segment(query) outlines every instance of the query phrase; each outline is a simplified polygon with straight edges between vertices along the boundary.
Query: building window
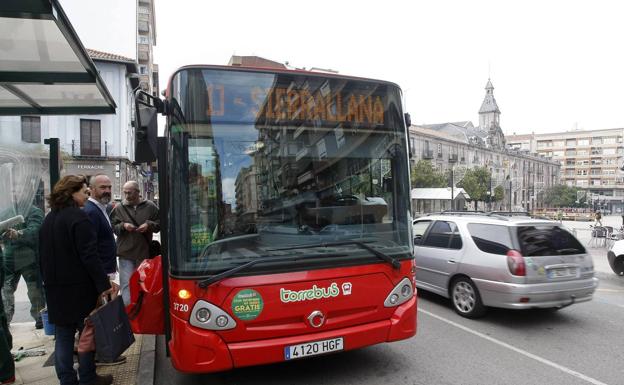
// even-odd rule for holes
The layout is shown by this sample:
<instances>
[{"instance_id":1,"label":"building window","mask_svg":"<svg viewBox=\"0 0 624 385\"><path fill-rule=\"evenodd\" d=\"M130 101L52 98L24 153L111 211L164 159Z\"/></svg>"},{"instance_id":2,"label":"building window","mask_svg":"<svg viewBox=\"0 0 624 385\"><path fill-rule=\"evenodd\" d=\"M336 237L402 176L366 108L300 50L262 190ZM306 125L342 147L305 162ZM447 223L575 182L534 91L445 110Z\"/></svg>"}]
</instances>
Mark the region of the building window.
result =
<instances>
[{"instance_id":1,"label":"building window","mask_svg":"<svg viewBox=\"0 0 624 385\"><path fill-rule=\"evenodd\" d=\"M41 122L40 117L36 116L21 116L21 138L23 142L30 143L41 143Z\"/></svg>"},{"instance_id":2,"label":"building window","mask_svg":"<svg viewBox=\"0 0 624 385\"><path fill-rule=\"evenodd\" d=\"M579 139L578 142L578 146L588 146L589 144L589 139L587 138L583 138L585 139Z\"/></svg>"},{"instance_id":3,"label":"building window","mask_svg":"<svg viewBox=\"0 0 624 385\"><path fill-rule=\"evenodd\" d=\"M148 69L146 65L139 65L139 73L142 75L147 75L148 73Z\"/></svg>"},{"instance_id":4,"label":"building window","mask_svg":"<svg viewBox=\"0 0 624 385\"><path fill-rule=\"evenodd\" d=\"M100 121L96 120L80 119L80 143L81 155L101 156L101 134Z\"/></svg>"}]
</instances>

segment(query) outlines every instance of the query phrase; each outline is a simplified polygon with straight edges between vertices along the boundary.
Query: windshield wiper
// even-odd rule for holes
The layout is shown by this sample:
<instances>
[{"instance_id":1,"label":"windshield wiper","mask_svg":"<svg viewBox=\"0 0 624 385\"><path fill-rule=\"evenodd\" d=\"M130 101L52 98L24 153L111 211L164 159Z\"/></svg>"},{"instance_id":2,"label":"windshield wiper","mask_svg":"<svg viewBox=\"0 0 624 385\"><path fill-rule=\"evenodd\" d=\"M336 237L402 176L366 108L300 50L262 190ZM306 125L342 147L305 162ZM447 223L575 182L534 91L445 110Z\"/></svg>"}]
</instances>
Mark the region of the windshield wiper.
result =
<instances>
[{"instance_id":1,"label":"windshield wiper","mask_svg":"<svg viewBox=\"0 0 624 385\"><path fill-rule=\"evenodd\" d=\"M214 283L234 275L239 272L247 269L257 264L273 262L292 261L297 261L306 258L312 258L309 256L284 256L280 257L275 257L268 259L261 257L239 265L233 268L224 271L218 274L212 276L199 282L198 284L201 288L205 288ZM327 254L323 255L313 256L315 257L333 257L342 256L345 254Z\"/></svg>"},{"instance_id":2,"label":"windshield wiper","mask_svg":"<svg viewBox=\"0 0 624 385\"><path fill-rule=\"evenodd\" d=\"M341 241L339 242L320 243L314 244L307 244L299 246L288 247L284 248L273 249L269 251L278 251L300 249L304 249L320 247L328 247L350 245L355 245L370 252L382 260L388 262L395 269L400 269L401 265L399 261L392 257L379 251L374 249L366 244L365 242L357 241Z\"/></svg>"}]
</instances>

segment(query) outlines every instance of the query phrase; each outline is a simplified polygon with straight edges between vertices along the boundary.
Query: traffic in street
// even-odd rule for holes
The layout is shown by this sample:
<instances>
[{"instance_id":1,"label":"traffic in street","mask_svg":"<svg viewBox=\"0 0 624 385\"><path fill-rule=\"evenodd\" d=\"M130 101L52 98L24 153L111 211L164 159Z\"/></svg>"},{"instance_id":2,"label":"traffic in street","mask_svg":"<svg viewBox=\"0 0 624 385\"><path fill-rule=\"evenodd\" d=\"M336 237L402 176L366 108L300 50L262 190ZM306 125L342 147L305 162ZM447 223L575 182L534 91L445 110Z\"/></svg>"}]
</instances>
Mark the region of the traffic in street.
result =
<instances>
[{"instance_id":1,"label":"traffic in street","mask_svg":"<svg viewBox=\"0 0 624 385\"><path fill-rule=\"evenodd\" d=\"M329 384L577 384L623 384L621 365L624 360L624 291L624 277L618 277L610 269L606 260L606 248L588 248L593 258L599 285L591 301L558 310L536 310L518 311L503 309L490 309L484 317L473 320L464 318L455 313L448 299L420 290L418 294L418 331L415 337L404 341L273 365L251 367L213 374L192 375L177 372L166 355L163 336L157 337L157 353L155 373L155 384ZM30 322L29 303L26 294L26 285L22 280L16 293L16 312L13 322ZM575 230L582 243L588 243L589 222L565 222L566 227ZM615 225L621 220L619 216L608 216L604 220L607 225Z\"/></svg>"},{"instance_id":2,"label":"traffic in street","mask_svg":"<svg viewBox=\"0 0 624 385\"><path fill-rule=\"evenodd\" d=\"M419 294L418 331L416 337L406 341L375 346L364 349L281 364L240 369L222 373L206 375L187 375L175 371L164 354L163 338L159 339L156 378L156 384L359 384L596 384L622 384L621 364L624 357L624 326L621 321L624 316L624 281L603 280L592 301L556 311L548 310L516 311L492 308L484 318L473 320L462 318L453 311L447 300L435 295L423 292Z\"/></svg>"},{"instance_id":3,"label":"traffic in street","mask_svg":"<svg viewBox=\"0 0 624 385\"><path fill-rule=\"evenodd\" d=\"M484 317L472 320L462 317L455 313L448 299L420 290L418 294L418 331L416 336L404 341L280 364L243 368L221 373L196 375L184 374L175 370L166 356L163 337L158 337L155 384L359 384L596 384L623 384L621 365L624 360L624 293L624 279L612 273L606 261L606 248L590 248L600 285L591 301L574 305L558 310L525 310L490 309ZM589 222L563 223L570 229L578 228L579 240L586 242L581 229L589 228ZM619 221L619 216L605 217L607 223Z\"/></svg>"}]
</instances>

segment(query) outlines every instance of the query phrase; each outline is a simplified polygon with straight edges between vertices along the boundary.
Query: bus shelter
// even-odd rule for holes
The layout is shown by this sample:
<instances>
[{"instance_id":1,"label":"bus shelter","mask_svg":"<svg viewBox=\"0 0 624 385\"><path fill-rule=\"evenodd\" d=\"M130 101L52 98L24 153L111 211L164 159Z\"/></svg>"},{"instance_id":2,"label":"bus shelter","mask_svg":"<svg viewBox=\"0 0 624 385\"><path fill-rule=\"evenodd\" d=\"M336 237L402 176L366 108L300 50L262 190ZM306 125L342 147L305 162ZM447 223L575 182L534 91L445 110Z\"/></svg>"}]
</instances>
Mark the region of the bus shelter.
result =
<instances>
[{"instance_id":1,"label":"bus shelter","mask_svg":"<svg viewBox=\"0 0 624 385\"><path fill-rule=\"evenodd\" d=\"M2 123L5 116L99 114L115 114L116 105L82 43L57 0L1 0L0 5L0 181L0 221L26 213L34 204L43 208L43 190L49 191L59 177L60 161L58 143L58 138L45 138L44 143L28 143L14 142L14 138L25 134Z\"/></svg>"}]
</instances>

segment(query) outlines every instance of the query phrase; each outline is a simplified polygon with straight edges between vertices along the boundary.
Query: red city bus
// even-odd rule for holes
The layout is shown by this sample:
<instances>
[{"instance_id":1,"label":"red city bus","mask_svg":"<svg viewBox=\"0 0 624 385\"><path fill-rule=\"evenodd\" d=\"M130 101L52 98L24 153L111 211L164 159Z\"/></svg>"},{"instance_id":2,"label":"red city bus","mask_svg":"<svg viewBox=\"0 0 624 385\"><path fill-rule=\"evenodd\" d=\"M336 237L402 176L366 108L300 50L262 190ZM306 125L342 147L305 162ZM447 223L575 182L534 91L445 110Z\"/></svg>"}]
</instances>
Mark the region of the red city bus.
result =
<instances>
[{"instance_id":1,"label":"red city bus","mask_svg":"<svg viewBox=\"0 0 624 385\"><path fill-rule=\"evenodd\" d=\"M416 332L415 267L412 252L409 198L408 116L402 113L401 90L393 83L314 72L215 66L190 66L179 69L170 79L164 101L143 94L137 97L137 161L149 160L157 154L164 257L145 261L131 280L132 303L128 306L136 333L165 334L173 367L184 372L214 372L239 367L285 361L411 338ZM156 110L167 116L166 131L154 150Z\"/></svg>"}]
</instances>

